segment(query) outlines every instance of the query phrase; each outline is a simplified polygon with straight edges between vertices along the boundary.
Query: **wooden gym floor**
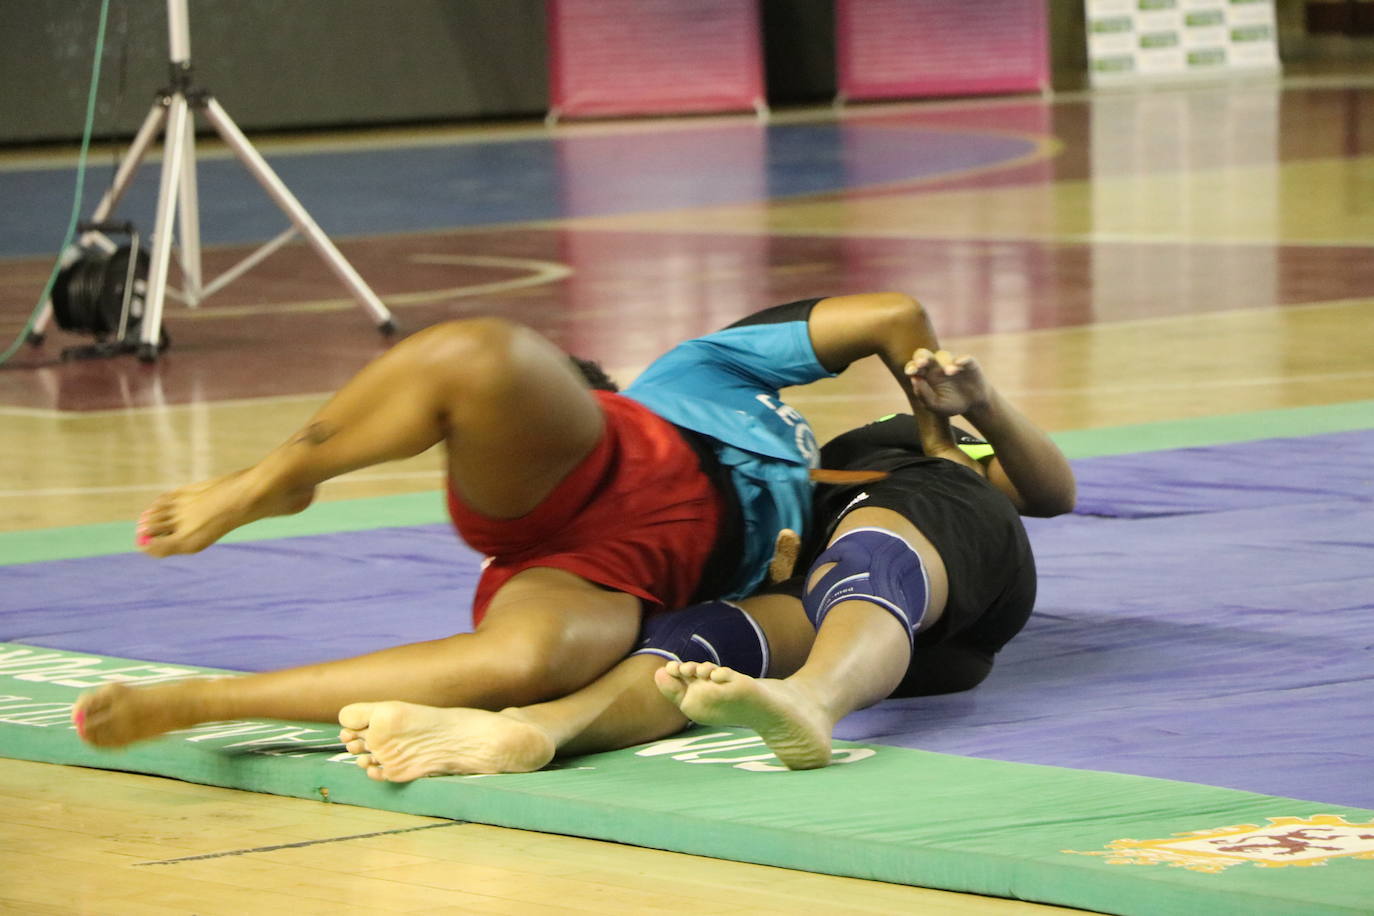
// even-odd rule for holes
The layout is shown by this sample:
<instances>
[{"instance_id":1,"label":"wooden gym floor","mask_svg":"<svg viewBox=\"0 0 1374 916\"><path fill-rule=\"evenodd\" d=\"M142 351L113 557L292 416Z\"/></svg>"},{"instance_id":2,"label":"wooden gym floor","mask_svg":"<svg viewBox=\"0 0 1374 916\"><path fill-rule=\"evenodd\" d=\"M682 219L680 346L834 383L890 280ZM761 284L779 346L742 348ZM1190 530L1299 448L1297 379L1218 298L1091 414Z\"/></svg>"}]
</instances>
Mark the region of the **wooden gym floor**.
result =
<instances>
[{"instance_id":1,"label":"wooden gym floor","mask_svg":"<svg viewBox=\"0 0 1374 916\"><path fill-rule=\"evenodd\" d=\"M585 125L274 139L263 151L328 166L330 156L358 156L373 178L349 189L355 220L330 233L409 331L456 315L505 314L628 377L669 344L773 303L812 295L896 288L925 300L950 348L977 354L1000 387L1052 432L1374 400L1374 79L1333 77L1056 98L915 104L781 115L767 134L749 118ZM139 776L1 760L0 910L27 913L345 913L794 912L824 900L830 913L1034 913L1048 908L300 800L260 796ZM86 341L56 332L42 350L23 349L0 372L0 531L131 521L160 490L246 465L295 429L328 394L385 345L307 249L294 244L196 310L168 308L172 347L159 363L60 361L60 347ZM378 214L406 190L398 158L414 150L493 150L491 169L427 190L440 214L397 226ZM900 404L883 374L861 368L791 399L825 436ZM42 288L55 250L20 247L0 253L0 339L14 339ZM433 455L359 472L325 486L324 500L437 489L439 459ZM39 174L70 184L69 155L12 151L0 160L0 179ZM493 185L528 208L465 211L463 182ZM699 151L709 166L677 197L662 190L692 164L682 149ZM205 256L211 272L244 256L243 238L214 244ZM0 220L60 223L62 217L21 199ZM668 150L680 157L667 173L643 165ZM549 150L510 166L501 150ZM930 165L949 144L963 144L949 163ZM818 186L807 181L839 160L842 166ZM641 151L628 165L613 151Z\"/></svg>"}]
</instances>

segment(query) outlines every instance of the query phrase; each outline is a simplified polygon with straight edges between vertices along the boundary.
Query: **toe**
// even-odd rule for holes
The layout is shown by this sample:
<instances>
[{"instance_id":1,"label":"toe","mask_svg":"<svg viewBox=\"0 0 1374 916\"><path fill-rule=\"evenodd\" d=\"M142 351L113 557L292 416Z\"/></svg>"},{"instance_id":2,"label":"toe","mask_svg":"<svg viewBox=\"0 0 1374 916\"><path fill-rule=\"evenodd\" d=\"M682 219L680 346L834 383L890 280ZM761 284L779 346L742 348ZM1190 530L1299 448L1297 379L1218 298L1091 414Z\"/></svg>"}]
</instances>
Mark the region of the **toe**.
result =
<instances>
[{"instance_id":1,"label":"toe","mask_svg":"<svg viewBox=\"0 0 1374 916\"><path fill-rule=\"evenodd\" d=\"M655 685L662 695L675 704L680 703L687 689L684 681L680 678L668 674L667 668L656 670L654 677Z\"/></svg>"},{"instance_id":2,"label":"toe","mask_svg":"<svg viewBox=\"0 0 1374 916\"><path fill-rule=\"evenodd\" d=\"M343 707L339 712L338 721L344 729L357 733L366 730L372 717L372 703L355 703Z\"/></svg>"},{"instance_id":3,"label":"toe","mask_svg":"<svg viewBox=\"0 0 1374 916\"><path fill-rule=\"evenodd\" d=\"M144 535L137 544L143 552L154 557L166 557L176 552L173 546L165 536L150 536Z\"/></svg>"},{"instance_id":4,"label":"toe","mask_svg":"<svg viewBox=\"0 0 1374 916\"><path fill-rule=\"evenodd\" d=\"M162 536L172 533L175 529L175 518L169 513L163 513L145 512L140 518L137 526L139 533L153 537Z\"/></svg>"},{"instance_id":5,"label":"toe","mask_svg":"<svg viewBox=\"0 0 1374 916\"><path fill-rule=\"evenodd\" d=\"M168 536L175 533L174 527L167 525L161 525L149 522L140 522L136 530L137 536L144 541Z\"/></svg>"}]
</instances>

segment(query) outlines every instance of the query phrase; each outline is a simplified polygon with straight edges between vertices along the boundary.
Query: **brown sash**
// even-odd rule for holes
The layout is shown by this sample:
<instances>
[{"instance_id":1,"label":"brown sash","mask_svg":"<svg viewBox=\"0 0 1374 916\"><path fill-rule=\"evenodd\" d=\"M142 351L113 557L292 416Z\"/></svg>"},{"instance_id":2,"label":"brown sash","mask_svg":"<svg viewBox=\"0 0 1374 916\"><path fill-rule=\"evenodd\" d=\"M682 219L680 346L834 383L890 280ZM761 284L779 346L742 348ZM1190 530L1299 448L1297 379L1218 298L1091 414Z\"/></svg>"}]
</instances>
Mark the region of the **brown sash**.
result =
<instances>
[{"instance_id":1,"label":"brown sash","mask_svg":"<svg viewBox=\"0 0 1374 916\"><path fill-rule=\"evenodd\" d=\"M813 469L809 472L811 481L818 483L835 484L861 484L875 482L889 477L888 472L873 470L847 470Z\"/></svg>"}]
</instances>

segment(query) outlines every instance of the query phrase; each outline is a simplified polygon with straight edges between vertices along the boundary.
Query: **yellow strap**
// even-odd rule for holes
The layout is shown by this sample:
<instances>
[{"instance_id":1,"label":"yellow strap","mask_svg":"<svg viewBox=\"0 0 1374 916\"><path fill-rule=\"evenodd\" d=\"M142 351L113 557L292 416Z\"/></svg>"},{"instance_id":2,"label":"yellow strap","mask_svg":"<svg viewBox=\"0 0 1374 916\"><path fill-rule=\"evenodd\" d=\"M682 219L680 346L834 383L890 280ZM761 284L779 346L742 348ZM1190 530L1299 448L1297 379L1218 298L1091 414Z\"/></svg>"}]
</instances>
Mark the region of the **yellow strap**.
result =
<instances>
[{"instance_id":1,"label":"yellow strap","mask_svg":"<svg viewBox=\"0 0 1374 916\"><path fill-rule=\"evenodd\" d=\"M976 461L980 461L993 455L994 451L993 447L989 444L985 443L978 443L976 444L962 444L958 446L968 456Z\"/></svg>"}]
</instances>

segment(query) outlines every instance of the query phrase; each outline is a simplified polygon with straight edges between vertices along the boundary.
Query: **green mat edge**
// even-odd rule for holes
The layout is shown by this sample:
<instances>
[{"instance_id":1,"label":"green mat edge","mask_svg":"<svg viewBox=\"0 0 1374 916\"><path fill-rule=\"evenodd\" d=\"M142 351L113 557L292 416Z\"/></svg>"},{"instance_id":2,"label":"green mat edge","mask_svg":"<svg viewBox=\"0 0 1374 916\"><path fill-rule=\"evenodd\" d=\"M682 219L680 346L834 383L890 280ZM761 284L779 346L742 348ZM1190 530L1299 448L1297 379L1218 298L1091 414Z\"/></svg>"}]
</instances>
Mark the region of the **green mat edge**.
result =
<instances>
[{"instance_id":1,"label":"green mat edge","mask_svg":"<svg viewBox=\"0 0 1374 916\"><path fill-rule=\"evenodd\" d=\"M580 801L561 799L556 806L540 795L502 793L494 805L480 803L461 818L501 826L588 837L700 855L897 883L913 883L881 863L885 856L863 855L850 839L839 848L818 847L814 836L757 828L745 828L737 845L723 855L717 820L704 820L701 836L676 821L673 844L662 843L665 823L653 814L629 828L587 829L606 815L606 800ZM1304 913L1365 913L1364 909L1286 898L1271 891L1207 893L1207 888L1173 886L1141 872L1169 875L1178 871L1160 866L1131 866L1131 873L1105 872L1090 892L1065 899L1050 874L1068 866L1083 870L1102 863L1088 856L1075 863L1055 862L1058 870L1029 859L1016 887L948 886L940 882L920 882L923 886L1120 913L1210 914L1231 912L1287 916L1299 902ZM1374 400L1319 407L1296 408L1061 433L1054 437L1070 458L1079 458L1374 428ZM443 502L434 492L319 504L304 515L263 521L231 534L225 542L263 540L315 534L445 522ZM195 782L307 799L320 799L325 768L339 765L319 761L309 775L295 768L289 777L263 775L269 758L247 755L230 758L236 778L209 780L184 768L140 764L137 749L127 756L91 750L70 735L63 748L21 755L5 749L5 755L46 762L164 775ZM0 533L0 566L130 552L131 522ZM433 795L458 779L426 780L405 788L356 780L332 782L330 801L438 817ZM1343 806L1285 800L1312 813L1332 813L1367 818L1374 814ZM1122 884L1140 885L1144 908L1123 905ZM883 751L919 755L929 752L883 747ZM510 797L524 798L511 813ZM1122 779L1145 779L1117 774L1101 774ZM759 855L760 845L774 851ZM376 790L394 797L372 796Z\"/></svg>"},{"instance_id":2,"label":"green mat edge","mask_svg":"<svg viewBox=\"0 0 1374 916\"><path fill-rule=\"evenodd\" d=\"M1052 436L1070 458L1083 458L1250 441L1266 438L1300 436L1374 428L1374 400L1312 407L1289 408L1192 419L1062 432ZM309 535L447 522L443 494L435 491L382 497L319 503L299 515L263 520L230 533L222 543L268 540ZM0 533L0 566L133 552L134 525L131 521Z\"/></svg>"},{"instance_id":3,"label":"green mat edge","mask_svg":"<svg viewBox=\"0 0 1374 916\"><path fill-rule=\"evenodd\" d=\"M523 775L429 779L402 786L370 781L340 755L335 725L265 722L296 734L210 736L205 728L109 752L82 745L67 720L70 703L84 687L20 680L12 663L1 669L0 735L4 736L3 756L57 764L149 774L235 789L605 840L704 856L886 882L1140 916L1363 914L1374 895L1374 863L1342 859L1317 867L1263 868L1244 862L1218 874L1202 874L1164 865L1112 865L1104 857L1067 853L1104 851L1116 839L1163 839L1194 830L1263 823L1268 816L1343 815L1349 822L1374 822L1374 811L1115 773L1031 765L840 741L839 748L871 748L879 752L851 770L846 764L806 773L746 773L729 764L751 757L758 747L719 747L716 765L691 765L666 754L647 756L635 748L565 761L561 767ZM1113 798L1143 792L1142 814L1124 824L1119 817L1027 811L1020 799L1053 794L1063 784L1074 798ZM937 840L899 845L852 815L857 810L872 810L904 827L927 817ZM784 799L766 821L729 818L764 793L760 778ZM987 809L970 817L965 831L952 830L939 805L962 796ZM20 650L124 666L137 661L0 642L0 654ZM60 676L69 680L101 681L99 667ZM879 786L881 807L863 808L861 792ZM734 729L696 729L692 734L753 736ZM255 739L260 745L254 753L232 747ZM1022 783L1021 795L1006 796L1006 786ZM198 672L214 672L194 666L170 666ZM594 771L619 770L606 780Z\"/></svg>"}]
</instances>

